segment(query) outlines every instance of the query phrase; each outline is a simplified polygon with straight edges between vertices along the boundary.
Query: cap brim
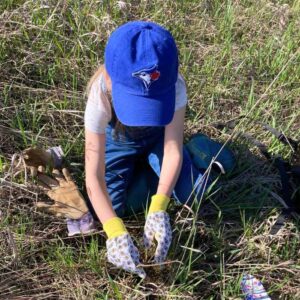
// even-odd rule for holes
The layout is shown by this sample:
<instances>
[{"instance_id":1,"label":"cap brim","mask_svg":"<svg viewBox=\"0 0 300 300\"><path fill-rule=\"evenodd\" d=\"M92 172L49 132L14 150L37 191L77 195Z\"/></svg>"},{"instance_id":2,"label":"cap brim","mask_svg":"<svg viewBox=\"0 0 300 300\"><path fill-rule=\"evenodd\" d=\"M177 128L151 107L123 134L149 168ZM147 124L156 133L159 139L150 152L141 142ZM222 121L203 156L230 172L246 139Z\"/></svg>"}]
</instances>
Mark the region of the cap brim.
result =
<instances>
[{"instance_id":1,"label":"cap brim","mask_svg":"<svg viewBox=\"0 0 300 300\"><path fill-rule=\"evenodd\" d=\"M154 97L133 95L128 92L124 86L116 84L112 86L112 96L114 108L118 119L125 125L130 126L163 126L169 124L172 120L174 115L175 107L175 85L171 88L164 94L157 95Z\"/></svg>"}]
</instances>

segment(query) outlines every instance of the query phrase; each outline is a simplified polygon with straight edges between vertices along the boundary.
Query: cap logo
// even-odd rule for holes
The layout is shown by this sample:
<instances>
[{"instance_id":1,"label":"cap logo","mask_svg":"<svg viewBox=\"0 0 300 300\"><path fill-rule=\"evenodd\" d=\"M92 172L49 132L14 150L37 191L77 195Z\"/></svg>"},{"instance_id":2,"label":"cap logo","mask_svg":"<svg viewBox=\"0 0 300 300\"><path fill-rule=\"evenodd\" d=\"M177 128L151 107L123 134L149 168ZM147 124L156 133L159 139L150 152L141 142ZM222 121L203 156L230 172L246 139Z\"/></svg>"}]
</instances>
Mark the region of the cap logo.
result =
<instances>
[{"instance_id":1,"label":"cap logo","mask_svg":"<svg viewBox=\"0 0 300 300\"><path fill-rule=\"evenodd\" d=\"M143 81L145 87L148 91L153 82L158 80L160 76L160 71L157 70L158 66L156 65L152 67L147 69L143 69L136 72L132 73L132 76L137 78Z\"/></svg>"}]
</instances>

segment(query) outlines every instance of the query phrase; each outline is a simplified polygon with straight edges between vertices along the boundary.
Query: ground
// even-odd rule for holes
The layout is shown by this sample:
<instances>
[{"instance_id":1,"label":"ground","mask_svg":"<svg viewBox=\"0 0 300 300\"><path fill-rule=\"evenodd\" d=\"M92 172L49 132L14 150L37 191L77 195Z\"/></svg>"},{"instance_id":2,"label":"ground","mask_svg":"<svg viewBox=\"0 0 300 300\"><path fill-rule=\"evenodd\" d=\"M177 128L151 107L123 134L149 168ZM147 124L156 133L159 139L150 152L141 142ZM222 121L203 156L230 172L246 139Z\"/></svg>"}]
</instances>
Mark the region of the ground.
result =
<instances>
[{"instance_id":1,"label":"ground","mask_svg":"<svg viewBox=\"0 0 300 300\"><path fill-rule=\"evenodd\" d=\"M268 145L272 153L291 160L292 151L262 129L256 121L266 122L294 139L300 139L300 2L296 0L285 1L253 0L189 0L185 1L157 0L122 1L68 0L2 0L0 4L0 163L1 178L0 195L0 299L243 299L239 285L243 273L250 273L260 278L273 299L300 299L300 258L299 223L290 217L277 232L272 225L280 215L280 179L276 169L261 156L255 147L236 135L232 136L225 130L218 130L212 125L217 121L226 121L241 115L250 117L237 124L237 131L246 132ZM149 277L141 283L136 277L113 268L105 260L105 237L101 229L94 236L68 238L64 221L37 210L33 203L45 197L29 178L19 177L14 178L4 170L4 164L10 162L13 154L33 145L45 147L62 145L72 172L84 193L83 136L83 115L86 101L85 88L90 77L103 60L103 51L107 39L114 28L127 21L137 19L156 21L169 29L175 37L180 54L180 71L186 80L189 99L185 130L186 140L194 133L202 132L223 143L230 139L230 146L237 158L237 165L233 173L220 179L216 190L208 192L198 212L172 205L170 211L174 233L174 239L166 265L162 268L155 266L145 267ZM141 241L144 214L124 220L145 259Z\"/></svg>"}]
</instances>

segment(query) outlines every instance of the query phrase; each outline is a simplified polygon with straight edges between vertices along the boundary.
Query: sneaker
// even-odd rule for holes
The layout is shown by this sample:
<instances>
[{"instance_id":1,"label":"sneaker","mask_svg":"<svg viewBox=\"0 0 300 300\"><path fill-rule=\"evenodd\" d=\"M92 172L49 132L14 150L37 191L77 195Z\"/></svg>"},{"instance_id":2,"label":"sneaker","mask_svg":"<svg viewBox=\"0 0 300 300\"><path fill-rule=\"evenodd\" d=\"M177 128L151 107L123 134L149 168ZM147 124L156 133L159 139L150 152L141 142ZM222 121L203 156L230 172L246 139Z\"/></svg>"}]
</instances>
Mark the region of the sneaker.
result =
<instances>
[{"instance_id":1,"label":"sneaker","mask_svg":"<svg viewBox=\"0 0 300 300\"><path fill-rule=\"evenodd\" d=\"M67 223L68 235L69 237L73 236L78 235L81 233L80 228L80 224L79 220L67 219Z\"/></svg>"},{"instance_id":2,"label":"sneaker","mask_svg":"<svg viewBox=\"0 0 300 300\"><path fill-rule=\"evenodd\" d=\"M258 279L251 275L247 274L245 275L244 275L242 280L241 285L242 290L245 295L245 300L271 300L271 299L268 295L262 284Z\"/></svg>"},{"instance_id":3,"label":"sneaker","mask_svg":"<svg viewBox=\"0 0 300 300\"><path fill-rule=\"evenodd\" d=\"M80 233L83 234L88 234L92 233L96 231L96 228L94 220L91 214L91 213L87 212L83 217L78 220L79 221Z\"/></svg>"}]
</instances>

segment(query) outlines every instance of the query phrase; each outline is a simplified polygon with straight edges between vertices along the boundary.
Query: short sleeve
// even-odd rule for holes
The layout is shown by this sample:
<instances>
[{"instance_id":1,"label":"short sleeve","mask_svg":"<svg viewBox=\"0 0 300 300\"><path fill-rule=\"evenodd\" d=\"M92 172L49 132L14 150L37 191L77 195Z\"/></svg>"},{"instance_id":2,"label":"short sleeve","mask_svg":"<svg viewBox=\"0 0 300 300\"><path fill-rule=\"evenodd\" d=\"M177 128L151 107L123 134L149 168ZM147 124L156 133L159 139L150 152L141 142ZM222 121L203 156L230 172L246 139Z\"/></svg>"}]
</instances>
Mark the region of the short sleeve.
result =
<instances>
[{"instance_id":1,"label":"short sleeve","mask_svg":"<svg viewBox=\"0 0 300 300\"><path fill-rule=\"evenodd\" d=\"M175 86L176 88L176 94L175 107L175 111L176 111L183 107L187 104L187 93L186 86L185 82L183 78L180 74L178 74L178 78Z\"/></svg>"},{"instance_id":2,"label":"short sleeve","mask_svg":"<svg viewBox=\"0 0 300 300\"><path fill-rule=\"evenodd\" d=\"M93 83L89 92L88 97L84 118L85 128L95 133L101 134L105 133L105 129L107 125L111 118L111 111L109 102L105 94L105 90L106 90L102 76L100 75Z\"/></svg>"}]
</instances>

